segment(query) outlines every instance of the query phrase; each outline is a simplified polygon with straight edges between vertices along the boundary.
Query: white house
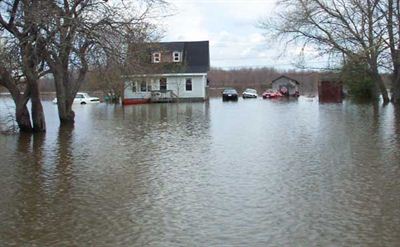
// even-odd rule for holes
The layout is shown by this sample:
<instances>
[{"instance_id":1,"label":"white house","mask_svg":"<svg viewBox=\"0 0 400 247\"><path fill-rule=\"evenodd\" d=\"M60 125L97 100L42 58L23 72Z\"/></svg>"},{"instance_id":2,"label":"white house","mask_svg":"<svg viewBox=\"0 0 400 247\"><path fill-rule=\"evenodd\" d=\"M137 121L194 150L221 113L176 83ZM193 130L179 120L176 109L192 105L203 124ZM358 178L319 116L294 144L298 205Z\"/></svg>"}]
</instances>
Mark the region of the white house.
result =
<instances>
[{"instance_id":1,"label":"white house","mask_svg":"<svg viewBox=\"0 0 400 247\"><path fill-rule=\"evenodd\" d=\"M210 66L209 45L209 41L198 41L196 42L166 42L154 43L146 49L145 56L140 57L147 64L145 73L141 73L125 76L125 80L123 100L123 105L153 102L180 101L203 101L207 99L207 76Z\"/></svg>"}]
</instances>

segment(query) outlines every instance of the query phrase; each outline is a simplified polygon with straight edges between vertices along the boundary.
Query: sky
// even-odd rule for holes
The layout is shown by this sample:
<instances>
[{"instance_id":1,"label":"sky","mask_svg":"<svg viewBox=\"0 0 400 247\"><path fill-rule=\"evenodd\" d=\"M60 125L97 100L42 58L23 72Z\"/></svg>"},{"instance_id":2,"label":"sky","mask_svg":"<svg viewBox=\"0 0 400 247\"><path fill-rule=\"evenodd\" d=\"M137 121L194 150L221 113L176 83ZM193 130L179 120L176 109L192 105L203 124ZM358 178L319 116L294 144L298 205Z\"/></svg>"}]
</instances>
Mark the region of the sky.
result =
<instances>
[{"instance_id":1,"label":"sky","mask_svg":"<svg viewBox=\"0 0 400 247\"><path fill-rule=\"evenodd\" d=\"M259 23L264 19L273 15L276 8L276 0L168 0L171 5L171 11L173 15L165 18L164 26L166 32L163 41L191 41L210 40L210 54L211 66L226 69L231 69L247 67L273 67L279 69L293 69L300 59L299 55L302 47L291 46L284 51L283 45L272 41L265 35L265 31L259 28ZM314 61L312 66L321 61Z\"/></svg>"}]
</instances>

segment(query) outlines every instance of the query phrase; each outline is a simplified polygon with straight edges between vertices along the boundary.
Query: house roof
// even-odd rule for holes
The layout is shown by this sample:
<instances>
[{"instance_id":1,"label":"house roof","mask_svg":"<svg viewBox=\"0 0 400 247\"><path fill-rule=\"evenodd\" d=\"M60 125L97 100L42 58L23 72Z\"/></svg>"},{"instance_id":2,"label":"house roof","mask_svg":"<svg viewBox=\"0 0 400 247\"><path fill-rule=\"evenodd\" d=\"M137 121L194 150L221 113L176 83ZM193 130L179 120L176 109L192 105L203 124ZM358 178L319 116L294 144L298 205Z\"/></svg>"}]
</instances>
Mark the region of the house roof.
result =
<instances>
[{"instance_id":1,"label":"house roof","mask_svg":"<svg viewBox=\"0 0 400 247\"><path fill-rule=\"evenodd\" d=\"M209 41L186 41L184 42L161 42L151 43L147 45L147 56L140 58L141 63L147 64L147 73L161 73L165 74L174 73L207 73L210 68ZM174 51L181 52L182 56L182 63L162 62L158 64L151 63L151 56L154 52L158 52L162 53L162 59L164 54L170 53L172 58L172 52L176 52Z\"/></svg>"},{"instance_id":2,"label":"house roof","mask_svg":"<svg viewBox=\"0 0 400 247\"><path fill-rule=\"evenodd\" d=\"M298 86L300 83L296 80L294 79L284 75L282 75L277 78L273 80L272 81L273 84L274 82L279 80L283 78L285 78L285 79L295 82Z\"/></svg>"}]
</instances>

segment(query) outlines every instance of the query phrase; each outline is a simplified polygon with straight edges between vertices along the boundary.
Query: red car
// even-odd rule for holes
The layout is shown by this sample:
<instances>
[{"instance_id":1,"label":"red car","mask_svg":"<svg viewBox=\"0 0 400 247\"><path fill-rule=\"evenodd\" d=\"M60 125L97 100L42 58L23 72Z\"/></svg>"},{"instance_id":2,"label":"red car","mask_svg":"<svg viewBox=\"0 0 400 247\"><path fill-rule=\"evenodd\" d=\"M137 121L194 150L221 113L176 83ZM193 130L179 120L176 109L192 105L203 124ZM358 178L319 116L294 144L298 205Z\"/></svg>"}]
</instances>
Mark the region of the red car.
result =
<instances>
[{"instance_id":1,"label":"red car","mask_svg":"<svg viewBox=\"0 0 400 247\"><path fill-rule=\"evenodd\" d=\"M262 96L264 99L273 98L282 97L283 95L283 94L277 91L275 91L271 89L270 89L266 91L262 94Z\"/></svg>"}]
</instances>

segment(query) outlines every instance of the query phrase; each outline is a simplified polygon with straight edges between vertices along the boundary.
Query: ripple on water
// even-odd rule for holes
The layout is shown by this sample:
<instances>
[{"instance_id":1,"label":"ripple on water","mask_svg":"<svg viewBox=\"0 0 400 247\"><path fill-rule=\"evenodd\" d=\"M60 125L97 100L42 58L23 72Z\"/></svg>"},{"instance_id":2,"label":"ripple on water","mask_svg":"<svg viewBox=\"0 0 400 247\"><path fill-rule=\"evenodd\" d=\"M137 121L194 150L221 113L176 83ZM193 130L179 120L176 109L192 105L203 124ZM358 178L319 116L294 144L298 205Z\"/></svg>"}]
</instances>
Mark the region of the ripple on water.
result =
<instances>
[{"instance_id":1,"label":"ripple on water","mask_svg":"<svg viewBox=\"0 0 400 247\"><path fill-rule=\"evenodd\" d=\"M0 136L2 162L0 166L0 245L35 246L304 246L397 246L400 242L400 183L399 120L400 114L390 106L385 107L345 103L320 105L315 102L254 100L222 103L220 99L213 99L208 103L143 105L121 108L104 105L76 107L77 122L74 129L57 129L57 122L49 121L49 130L44 137ZM44 103L46 113L54 114L54 105Z\"/></svg>"}]
</instances>

